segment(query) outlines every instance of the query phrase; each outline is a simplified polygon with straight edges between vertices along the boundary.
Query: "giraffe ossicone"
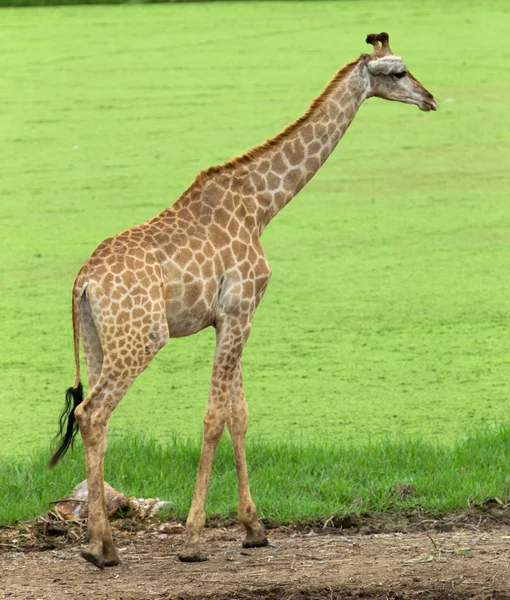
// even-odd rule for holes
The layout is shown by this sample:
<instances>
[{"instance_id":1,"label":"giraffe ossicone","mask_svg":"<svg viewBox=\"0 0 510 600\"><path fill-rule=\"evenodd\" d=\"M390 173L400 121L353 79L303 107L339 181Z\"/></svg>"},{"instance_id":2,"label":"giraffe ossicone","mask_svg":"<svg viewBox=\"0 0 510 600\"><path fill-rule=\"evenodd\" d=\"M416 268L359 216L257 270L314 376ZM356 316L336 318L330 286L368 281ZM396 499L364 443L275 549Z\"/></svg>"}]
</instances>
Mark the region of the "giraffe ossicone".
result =
<instances>
[{"instance_id":1,"label":"giraffe ossicone","mask_svg":"<svg viewBox=\"0 0 510 600\"><path fill-rule=\"evenodd\" d=\"M270 220L304 187L331 154L349 126L362 102L373 96L417 105L421 110L437 110L434 98L407 70L402 60L391 53L388 34L371 34L366 41L374 45L374 52L362 55L340 69L304 115L273 138L225 164L204 170L172 206L148 221L103 241L81 268L74 283L72 301L76 378L67 395L67 406L61 417L59 444L49 464L53 467L67 450L78 427L84 444L89 495L89 547L81 555L99 568L120 564L106 513L104 493L104 460L108 418L137 376L142 373L169 338L190 335L212 325L216 330L216 343L197 480L186 527L186 540L179 558L183 561L204 561L199 539L205 522L205 507L214 454L226 423L233 443L238 483L238 515L246 530L245 547L265 546L268 542L249 489L245 452L248 412L243 388L241 356L250 332L252 318L272 274L259 239ZM90 389L84 399L80 382L79 341L81 336Z\"/></svg>"}]
</instances>

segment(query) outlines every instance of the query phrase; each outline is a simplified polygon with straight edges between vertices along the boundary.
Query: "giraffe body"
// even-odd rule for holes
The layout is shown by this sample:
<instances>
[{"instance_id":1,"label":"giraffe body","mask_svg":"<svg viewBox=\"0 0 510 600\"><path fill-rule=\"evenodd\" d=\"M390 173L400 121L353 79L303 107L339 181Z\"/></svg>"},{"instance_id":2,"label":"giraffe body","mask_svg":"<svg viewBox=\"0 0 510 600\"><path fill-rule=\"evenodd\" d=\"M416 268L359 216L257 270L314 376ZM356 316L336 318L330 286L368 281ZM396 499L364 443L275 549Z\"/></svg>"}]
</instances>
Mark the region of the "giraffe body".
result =
<instances>
[{"instance_id":1,"label":"giraffe body","mask_svg":"<svg viewBox=\"0 0 510 600\"><path fill-rule=\"evenodd\" d=\"M108 419L125 392L170 338L190 335L212 325L216 330L216 346L208 401L204 422L204 436L195 490L186 527L186 541L180 557L184 562L205 560L200 547L200 534L205 522L205 503L215 450L226 423L233 443L238 483L238 515L247 532L243 545L249 547L266 545L267 540L250 493L244 446L248 412L243 390L241 356L251 328L251 320L272 275L259 239L269 221L302 189L333 151L365 99L374 96L416 104L423 110L436 110L435 100L407 70L401 59L390 52L387 34L371 35L366 40L374 45L374 53L362 56L339 70L321 95L314 100L307 113L272 139L235 160L204 170L172 206L152 219L102 242L79 271L73 290L73 320L77 377L67 396L75 402L67 408L68 424L62 443L49 464L54 465L65 452L78 425L84 443L89 494L89 547L81 556L101 568L119 563L105 510L104 493L104 459ZM89 394L83 400L79 378L79 339L81 334L89 382Z\"/></svg>"}]
</instances>

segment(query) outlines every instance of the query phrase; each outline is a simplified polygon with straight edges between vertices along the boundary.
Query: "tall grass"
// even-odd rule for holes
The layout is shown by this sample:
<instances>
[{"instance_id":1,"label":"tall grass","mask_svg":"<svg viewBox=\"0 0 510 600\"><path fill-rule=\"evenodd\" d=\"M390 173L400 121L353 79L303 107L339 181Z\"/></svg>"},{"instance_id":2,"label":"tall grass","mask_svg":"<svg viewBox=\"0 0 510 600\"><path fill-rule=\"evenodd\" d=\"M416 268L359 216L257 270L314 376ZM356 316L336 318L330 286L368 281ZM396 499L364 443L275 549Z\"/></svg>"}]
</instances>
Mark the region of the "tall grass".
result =
<instances>
[{"instance_id":1,"label":"tall grass","mask_svg":"<svg viewBox=\"0 0 510 600\"><path fill-rule=\"evenodd\" d=\"M480 432L455 445L438 445L416 439L358 445L322 443L302 444L287 442L250 442L247 451L253 492L261 516L265 519L287 523L299 520L319 519L332 514L372 511L408 511L417 509L436 512L451 511L481 502L487 497L504 495L509 476L510 448L510 428ZM176 440L164 445L139 435L111 439L106 458L106 480L118 490L137 497L157 497L172 501L172 517L184 519L190 505L200 450L200 442ZM52 472L46 468L47 452L38 452L22 458L0 460L0 479L3 483L0 501L0 524L7 524L41 515L51 506L47 503L66 496L85 474L82 448L76 448ZM208 513L228 517L236 514L236 477L230 444L224 439L217 452L208 503ZM414 485L415 494L406 497L398 492L402 485Z\"/></svg>"}]
</instances>

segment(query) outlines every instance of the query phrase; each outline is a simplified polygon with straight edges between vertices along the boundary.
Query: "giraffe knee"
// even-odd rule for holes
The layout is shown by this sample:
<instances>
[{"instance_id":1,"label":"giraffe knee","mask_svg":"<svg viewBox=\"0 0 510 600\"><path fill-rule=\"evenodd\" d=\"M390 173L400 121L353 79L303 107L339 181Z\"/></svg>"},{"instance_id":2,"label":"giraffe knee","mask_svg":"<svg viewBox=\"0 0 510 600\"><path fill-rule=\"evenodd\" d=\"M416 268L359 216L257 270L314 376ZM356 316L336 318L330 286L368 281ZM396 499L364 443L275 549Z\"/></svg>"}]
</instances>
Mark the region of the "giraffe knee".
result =
<instances>
[{"instance_id":1,"label":"giraffe knee","mask_svg":"<svg viewBox=\"0 0 510 600\"><path fill-rule=\"evenodd\" d=\"M88 405L79 405L75 410L74 415L79 427L82 432L87 429L93 428L106 428L108 419L106 412L102 406L92 408Z\"/></svg>"},{"instance_id":2,"label":"giraffe knee","mask_svg":"<svg viewBox=\"0 0 510 600\"><path fill-rule=\"evenodd\" d=\"M232 414L229 420L229 425L231 433L234 437L239 436L245 437L248 427L248 415L247 411L243 412L238 412L232 411Z\"/></svg>"},{"instance_id":3,"label":"giraffe knee","mask_svg":"<svg viewBox=\"0 0 510 600\"><path fill-rule=\"evenodd\" d=\"M75 418L80 428L85 424L86 418L86 413L84 409L83 405L80 405L75 408L74 413Z\"/></svg>"},{"instance_id":4,"label":"giraffe knee","mask_svg":"<svg viewBox=\"0 0 510 600\"><path fill-rule=\"evenodd\" d=\"M223 433L225 424L228 416L226 410L221 410L215 413L207 411L204 420L204 441L216 444L218 443Z\"/></svg>"},{"instance_id":5,"label":"giraffe knee","mask_svg":"<svg viewBox=\"0 0 510 600\"><path fill-rule=\"evenodd\" d=\"M223 434L225 422L220 422L222 423L217 423L213 425L209 425L204 422L204 441L207 443L217 444L221 438L222 434Z\"/></svg>"}]
</instances>

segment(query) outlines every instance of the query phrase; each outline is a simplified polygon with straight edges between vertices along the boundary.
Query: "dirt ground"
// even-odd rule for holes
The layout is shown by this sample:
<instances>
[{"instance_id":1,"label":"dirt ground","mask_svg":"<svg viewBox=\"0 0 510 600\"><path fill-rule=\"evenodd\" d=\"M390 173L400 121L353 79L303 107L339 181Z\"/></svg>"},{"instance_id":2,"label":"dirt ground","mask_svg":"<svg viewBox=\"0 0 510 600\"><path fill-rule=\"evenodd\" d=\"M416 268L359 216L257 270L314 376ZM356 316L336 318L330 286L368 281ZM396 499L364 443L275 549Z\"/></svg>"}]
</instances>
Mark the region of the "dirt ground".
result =
<instances>
[{"instance_id":1,"label":"dirt ground","mask_svg":"<svg viewBox=\"0 0 510 600\"><path fill-rule=\"evenodd\" d=\"M465 523L454 522L438 524L425 520L397 533L362 533L351 530L325 530L320 526L298 530L280 527L269 531L271 546L246 550L241 548L243 533L239 525L208 527L204 533L204 546L211 560L204 563L180 563L176 557L183 541L182 526L163 532L160 524L141 527L134 523L115 530L115 537L123 562L121 566L100 571L79 557L79 550L84 540L84 526L71 527L41 521L26 527L0 529L0 598L31 600L91 599L96 600L215 599L262 599L279 600L384 598L401 599L451 600L472 598L497 600L510 599L510 528L509 524Z\"/></svg>"}]
</instances>

